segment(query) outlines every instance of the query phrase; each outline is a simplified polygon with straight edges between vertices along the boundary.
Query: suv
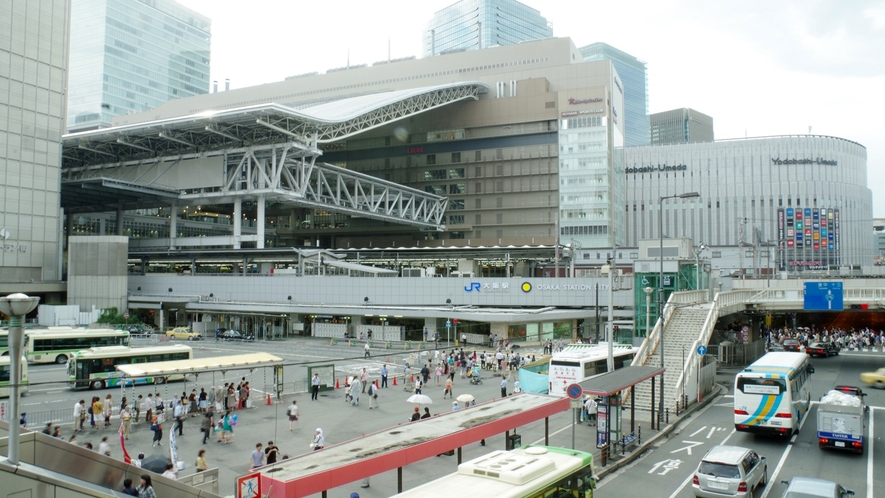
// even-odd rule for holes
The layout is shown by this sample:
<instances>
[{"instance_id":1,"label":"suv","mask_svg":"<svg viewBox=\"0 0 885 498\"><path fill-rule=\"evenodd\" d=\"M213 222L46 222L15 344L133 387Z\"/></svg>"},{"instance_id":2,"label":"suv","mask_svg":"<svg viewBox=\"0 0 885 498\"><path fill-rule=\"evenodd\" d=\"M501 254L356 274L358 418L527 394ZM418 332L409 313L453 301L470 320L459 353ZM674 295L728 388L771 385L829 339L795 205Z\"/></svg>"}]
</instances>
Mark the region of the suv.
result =
<instances>
[{"instance_id":1,"label":"suv","mask_svg":"<svg viewBox=\"0 0 885 498\"><path fill-rule=\"evenodd\" d=\"M696 497L711 498L731 497L750 498L757 487L766 485L768 480L767 461L752 450L743 447L724 445L720 445L712 448L705 454L693 476L692 487Z\"/></svg>"},{"instance_id":2,"label":"suv","mask_svg":"<svg viewBox=\"0 0 885 498\"><path fill-rule=\"evenodd\" d=\"M800 341L793 339L785 339L782 344L784 351L788 351L799 352L800 350Z\"/></svg>"}]
</instances>

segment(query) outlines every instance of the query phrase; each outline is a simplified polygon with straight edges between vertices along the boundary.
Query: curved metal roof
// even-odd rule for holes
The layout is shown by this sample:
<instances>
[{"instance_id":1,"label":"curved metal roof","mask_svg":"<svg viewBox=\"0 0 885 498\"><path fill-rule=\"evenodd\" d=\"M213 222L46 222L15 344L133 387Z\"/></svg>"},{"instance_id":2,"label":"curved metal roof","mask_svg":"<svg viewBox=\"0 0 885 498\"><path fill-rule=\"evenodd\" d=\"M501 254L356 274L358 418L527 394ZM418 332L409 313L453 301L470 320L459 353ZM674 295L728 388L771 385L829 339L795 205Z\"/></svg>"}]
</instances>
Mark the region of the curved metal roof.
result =
<instances>
[{"instance_id":1,"label":"curved metal roof","mask_svg":"<svg viewBox=\"0 0 885 498\"><path fill-rule=\"evenodd\" d=\"M88 165L113 163L154 158L220 151L231 148L298 141L308 146L341 140L404 118L464 100L477 100L479 95L488 91L488 86L480 82L461 82L412 89L380 93L344 99L299 110L275 102L219 111L207 111L192 115L69 134L63 137L63 169Z\"/></svg>"}]
</instances>

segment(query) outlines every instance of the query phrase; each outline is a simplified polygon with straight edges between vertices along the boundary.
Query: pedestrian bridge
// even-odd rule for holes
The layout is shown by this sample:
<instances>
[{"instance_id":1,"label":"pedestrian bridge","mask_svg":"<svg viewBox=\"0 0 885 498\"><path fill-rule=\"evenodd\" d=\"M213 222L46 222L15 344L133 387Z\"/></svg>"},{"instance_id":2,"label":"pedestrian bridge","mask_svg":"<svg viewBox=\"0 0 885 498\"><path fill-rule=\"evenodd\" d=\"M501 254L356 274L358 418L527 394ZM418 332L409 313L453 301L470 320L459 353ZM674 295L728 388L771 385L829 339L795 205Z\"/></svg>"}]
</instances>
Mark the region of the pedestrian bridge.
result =
<instances>
[{"instance_id":1,"label":"pedestrian bridge","mask_svg":"<svg viewBox=\"0 0 885 498\"><path fill-rule=\"evenodd\" d=\"M665 306L662 319L658 320L648 338L642 345L634 360L633 365L661 366L661 339L663 330L665 379L664 386L664 409L675 413L681 396L684 391L690 403L697 399L698 369L702 367L699 361L698 347L709 345L716 323L720 318L740 312L762 315L769 312L800 312L804 311L805 293L803 280L781 280L773 281L755 280L747 282L736 281L735 284L754 287L714 293L711 300L708 290L676 292L672 294ZM843 308L847 310L854 306L866 305L869 311L885 310L885 288L881 279L843 279ZM636 407L649 406L651 395L650 386L641 384L636 387ZM760 356L764 351L761 341L755 341Z\"/></svg>"}]
</instances>

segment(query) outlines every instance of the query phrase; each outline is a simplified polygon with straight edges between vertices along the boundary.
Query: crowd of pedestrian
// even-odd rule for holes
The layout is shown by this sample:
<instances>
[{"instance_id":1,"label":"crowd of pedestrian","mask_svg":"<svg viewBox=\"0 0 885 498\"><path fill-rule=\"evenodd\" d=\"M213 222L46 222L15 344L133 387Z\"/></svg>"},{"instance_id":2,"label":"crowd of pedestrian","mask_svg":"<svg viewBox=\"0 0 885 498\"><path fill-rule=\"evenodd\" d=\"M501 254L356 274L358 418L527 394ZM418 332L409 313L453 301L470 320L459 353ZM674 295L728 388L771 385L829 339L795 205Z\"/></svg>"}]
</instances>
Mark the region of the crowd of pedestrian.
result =
<instances>
[{"instance_id":1,"label":"crowd of pedestrian","mask_svg":"<svg viewBox=\"0 0 885 498\"><path fill-rule=\"evenodd\" d=\"M798 340L802 346L807 346L812 343L817 342L832 343L841 349L869 349L874 347L881 348L885 342L885 331L877 331L867 327L860 329L851 328L843 329L838 327L817 329L813 327L798 327L794 328L782 327L782 328L767 330L766 337L769 347L773 344L782 345L784 340L791 339Z\"/></svg>"}]
</instances>

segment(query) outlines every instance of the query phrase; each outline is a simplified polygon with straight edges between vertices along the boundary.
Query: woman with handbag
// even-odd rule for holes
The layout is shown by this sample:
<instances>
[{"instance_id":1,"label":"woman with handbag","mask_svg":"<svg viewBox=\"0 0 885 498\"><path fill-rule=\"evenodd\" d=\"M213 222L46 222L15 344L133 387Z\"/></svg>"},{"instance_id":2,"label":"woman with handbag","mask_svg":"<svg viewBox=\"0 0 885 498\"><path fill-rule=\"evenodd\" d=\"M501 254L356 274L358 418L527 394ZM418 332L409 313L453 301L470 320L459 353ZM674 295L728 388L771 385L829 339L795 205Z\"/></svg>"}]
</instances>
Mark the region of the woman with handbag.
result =
<instances>
[{"instance_id":1,"label":"woman with handbag","mask_svg":"<svg viewBox=\"0 0 885 498\"><path fill-rule=\"evenodd\" d=\"M154 433L152 441L152 447L158 445L162 446L162 438L163 434L162 425L162 420L163 414L162 410L157 410L157 414L155 415L150 428Z\"/></svg>"}]
</instances>

